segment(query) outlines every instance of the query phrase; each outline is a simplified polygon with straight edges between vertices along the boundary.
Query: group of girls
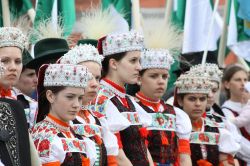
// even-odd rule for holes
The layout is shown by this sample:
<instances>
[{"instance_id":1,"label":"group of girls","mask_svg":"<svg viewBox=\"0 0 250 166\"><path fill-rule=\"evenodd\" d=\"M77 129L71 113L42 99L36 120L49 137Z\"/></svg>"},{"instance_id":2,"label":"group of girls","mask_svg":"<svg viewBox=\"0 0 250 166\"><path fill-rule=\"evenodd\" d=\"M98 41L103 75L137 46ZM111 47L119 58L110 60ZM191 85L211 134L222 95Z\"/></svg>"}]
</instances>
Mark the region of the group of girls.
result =
<instances>
[{"instance_id":1,"label":"group of girls","mask_svg":"<svg viewBox=\"0 0 250 166\"><path fill-rule=\"evenodd\" d=\"M247 73L240 67L236 69L230 67L223 78L230 99L224 103L222 111L213 99L220 86L221 72L216 65L207 64L194 67L179 77L175 84L176 88L174 106L166 104L161 98L166 90L170 68L174 60L170 51L164 48L145 48L143 35L134 31L109 34L98 41L98 48L88 44L81 44L72 48L69 52L65 54L54 64L45 64L39 69L38 78L38 113L36 123L30 130L31 136L36 149L39 155L39 159L43 166L104 165L114 166L119 165L150 166L157 165L162 166L187 165L208 166L237 165L242 160L249 163L249 132L245 129L241 129L242 135L230 120L239 115L243 104L248 100L241 95L244 91L244 84L247 80ZM18 80L21 70L20 64L22 63L21 57L22 50L13 37L13 42L6 45L0 45L0 57L4 67L3 76L0 80L1 86L1 98L7 97L15 99L11 94L11 89ZM14 147L7 160L0 155L3 166L15 162L20 163L23 156L17 153ZM126 94L125 84L138 84L140 89L134 97ZM9 145L8 141L4 141L1 136L0 146ZM10 30L2 33L14 33ZM24 40L19 38L20 43Z\"/></svg>"}]
</instances>

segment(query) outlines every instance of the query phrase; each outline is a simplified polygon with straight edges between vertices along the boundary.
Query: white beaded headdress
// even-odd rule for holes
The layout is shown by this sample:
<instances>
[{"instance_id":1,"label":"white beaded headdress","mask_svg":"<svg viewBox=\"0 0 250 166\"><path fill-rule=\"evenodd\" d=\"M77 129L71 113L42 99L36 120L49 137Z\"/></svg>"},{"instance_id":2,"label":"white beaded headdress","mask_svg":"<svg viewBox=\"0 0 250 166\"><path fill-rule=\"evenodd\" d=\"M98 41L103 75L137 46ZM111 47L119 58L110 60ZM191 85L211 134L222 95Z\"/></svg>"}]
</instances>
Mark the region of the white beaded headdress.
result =
<instances>
[{"instance_id":1,"label":"white beaded headdress","mask_svg":"<svg viewBox=\"0 0 250 166\"><path fill-rule=\"evenodd\" d=\"M27 44L27 39L22 32L22 31L17 28L13 27L1 27L0 30L0 48L3 47L17 47L23 50Z\"/></svg>"},{"instance_id":2,"label":"white beaded headdress","mask_svg":"<svg viewBox=\"0 0 250 166\"><path fill-rule=\"evenodd\" d=\"M142 69L157 68L161 68L169 70L174 61L173 55L175 51L179 51L181 49L182 41L182 34L178 32L176 27L170 24L165 24L162 20L152 19L153 20L148 20L148 26L145 21L145 23L143 26L143 31L145 39L145 45L146 49L142 52L141 63ZM156 26L151 26L153 25L158 25Z\"/></svg>"},{"instance_id":3,"label":"white beaded headdress","mask_svg":"<svg viewBox=\"0 0 250 166\"><path fill-rule=\"evenodd\" d=\"M88 61L92 61L96 62L101 65L102 65L101 63L103 59L103 56L99 54L97 49L93 46L89 44L81 44L78 46L76 46L73 48L60 59L60 63L63 64L78 64L82 62Z\"/></svg>"},{"instance_id":4,"label":"white beaded headdress","mask_svg":"<svg viewBox=\"0 0 250 166\"><path fill-rule=\"evenodd\" d=\"M219 83L220 82L223 75L222 71L219 68L217 64L207 63L203 66L201 64L193 66L194 67L191 67L190 71L193 72L197 72L195 71L199 72L202 71L203 73L207 73L209 75L209 79L212 81L215 81Z\"/></svg>"},{"instance_id":5,"label":"white beaded headdress","mask_svg":"<svg viewBox=\"0 0 250 166\"><path fill-rule=\"evenodd\" d=\"M99 45L99 50L102 49L98 52L102 52L104 56L106 56L114 54L119 53L130 51L142 51L142 50L144 47L144 39L143 35L138 32L134 31L128 31L130 32L116 33L110 34L106 36L106 37L99 40L100 43L101 41L102 47L101 49ZM98 46L99 44L98 42Z\"/></svg>"},{"instance_id":6,"label":"white beaded headdress","mask_svg":"<svg viewBox=\"0 0 250 166\"><path fill-rule=\"evenodd\" d=\"M44 87L51 86L62 86L77 87L86 88L88 81L92 79L93 77L91 73L89 73L87 67L81 65L63 64L50 64L45 71L44 80L44 84L43 82Z\"/></svg>"},{"instance_id":7,"label":"white beaded headdress","mask_svg":"<svg viewBox=\"0 0 250 166\"><path fill-rule=\"evenodd\" d=\"M158 68L165 69L169 70L171 65L173 64L174 60L172 56L170 54L168 50L164 49L147 49L143 50L141 58L141 67L143 71L143 69Z\"/></svg>"},{"instance_id":8,"label":"white beaded headdress","mask_svg":"<svg viewBox=\"0 0 250 166\"><path fill-rule=\"evenodd\" d=\"M181 75L177 80L175 83L175 85L177 89L177 94L194 93L201 93L208 94L211 90L213 84L212 83L209 79L209 77L206 73L200 72L190 72L190 71L186 73Z\"/></svg>"}]
</instances>

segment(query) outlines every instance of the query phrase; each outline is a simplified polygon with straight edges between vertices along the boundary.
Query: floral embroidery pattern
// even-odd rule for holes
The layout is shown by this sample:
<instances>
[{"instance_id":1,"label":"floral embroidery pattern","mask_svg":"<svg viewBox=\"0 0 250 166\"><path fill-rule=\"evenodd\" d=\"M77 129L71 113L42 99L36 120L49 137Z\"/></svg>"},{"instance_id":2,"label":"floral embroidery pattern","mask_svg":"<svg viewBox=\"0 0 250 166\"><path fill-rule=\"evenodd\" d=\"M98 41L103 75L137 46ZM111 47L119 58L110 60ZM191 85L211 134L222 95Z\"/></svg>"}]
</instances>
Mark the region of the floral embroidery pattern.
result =
<instances>
[{"instance_id":1,"label":"floral embroidery pattern","mask_svg":"<svg viewBox=\"0 0 250 166\"><path fill-rule=\"evenodd\" d=\"M38 148L37 149L39 153L40 151L40 155L41 157L45 156L49 156L49 153L51 145L51 140L48 139L44 139L43 141L42 139L38 145Z\"/></svg>"},{"instance_id":2,"label":"floral embroidery pattern","mask_svg":"<svg viewBox=\"0 0 250 166\"><path fill-rule=\"evenodd\" d=\"M219 135L218 133L210 132L192 132L190 138L190 143L199 144L215 145L217 145L219 142Z\"/></svg>"},{"instance_id":3,"label":"floral embroidery pattern","mask_svg":"<svg viewBox=\"0 0 250 166\"><path fill-rule=\"evenodd\" d=\"M84 141L85 140L80 140L72 138L61 138L61 143L62 141L63 147L65 152L75 152L86 153L86 145Z\"/></svg>"},{"instance_id":4,"label":"floral embroidery pattern","mask_svg":"<svg viewBox=\"0 0 250 166\"><path fill-rule=\"evenodd\" d=\"M172 114L158 113L150 113L150 114L152 118L152 124L148 127L146 128L149 130L161 130L172 131L176 131L176 116Z\"/></svg>"},{"instance_id":5,"label":"floral embroidery pattern","mask_svg":"<svg viewBox=\"0 0 250 166\"><path fill-rule=\"evenodd\" d=\"M72 126L72 127L76 134L82 135L86 137L91 137L95 135L97 135L101 137L102 130L101 126L96 125L92 124L85 124L87 125L81 124L76 124Z\"/></svg>"},{"instance_id":6,"label":"floral embroidery pattern","mask_svg":"<svg viewBox=\"0 0 250 166\"><path fill-rule=\"evenodd\" d=\"M51 147L51 142L52 142L54 138L59 132L53 125L45 121L43 121L37 124L30 130L32 137L34 141L35 146L39 153L40 157L45 157L50 155Z\"/></svg>"},{"instance_id":7,"label":"floral embroidery pattern","mask_svg":"<svg viewBox=\"0 0 250 166\"><path fill-rule=\"evenodd\" d=\"M131 124L132 125L141 125L141 123L139 119L138 113L136 112L123 112L121 113L127 120L128 118L128 120Z\"/></svg>"},{"instance_id":8,"label":"floral embroidery pattern","mask_svg":"<svg viewBox=\"0 0 250 166\"><path fill-rule=\"evenodd\" d=\"M105 105L106 103L111 96L114 96L112 95L114 94L109 91L105 89L103 88L105 87L101 87L100 89L97 97L89 107L90 110L95 111L103 115L104 117L105 115L105 109L104 111Z\"/></svg>"}]
</instances>

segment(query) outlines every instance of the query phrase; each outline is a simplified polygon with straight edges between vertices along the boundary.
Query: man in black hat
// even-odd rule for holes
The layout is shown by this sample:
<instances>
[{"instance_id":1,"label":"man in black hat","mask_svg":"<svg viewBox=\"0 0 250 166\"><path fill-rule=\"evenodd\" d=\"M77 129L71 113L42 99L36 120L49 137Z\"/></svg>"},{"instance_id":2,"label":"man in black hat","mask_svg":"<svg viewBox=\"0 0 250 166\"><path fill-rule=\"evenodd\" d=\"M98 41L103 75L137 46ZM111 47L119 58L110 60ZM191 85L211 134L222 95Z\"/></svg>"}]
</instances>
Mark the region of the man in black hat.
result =
<instances>
[{"instance_id":1,"label":"man in black hat","mask_svg":"<svg viewBox=\"0 0 250 166\"><path fill-rule=\"evenodd\" d=\"M37 42L34 47L34 54L35 58L27 64L29 67L30 68L35 69L37 73L39 69L43 64L55 63L61 56L62 56L69 51L69 47L67 42L65 39L59 38L46 38Z\"/></svg>"}]
</instances>

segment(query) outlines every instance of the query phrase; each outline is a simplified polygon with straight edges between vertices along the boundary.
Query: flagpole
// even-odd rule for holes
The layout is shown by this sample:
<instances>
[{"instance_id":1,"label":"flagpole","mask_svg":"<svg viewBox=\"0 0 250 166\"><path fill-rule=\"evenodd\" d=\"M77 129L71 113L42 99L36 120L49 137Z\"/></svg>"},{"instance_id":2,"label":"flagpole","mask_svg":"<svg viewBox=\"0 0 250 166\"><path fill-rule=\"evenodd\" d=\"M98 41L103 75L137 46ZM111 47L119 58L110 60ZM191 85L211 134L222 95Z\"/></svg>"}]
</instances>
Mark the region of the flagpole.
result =
<instances>
[{"instance_id":1,"label":"flagpole","mask_svg":"<svg viewBox=\"0 0 250 166\"><path fill-rule=\"evenodd\" d=\"M219 2L219 0L216 0L212 16L211 21L209 26L208 37L206 43L206 47L203 54L202 61L202 66L204 66L207 58L208 48L210 41L212 31L213 27L213 25L215 18L215 13L217 10Z\"/></svg>"},{"instance_id":2,"label":"flagpole","mask_svg":"<svg viewBox=\"0 0 250 166\"><path fill-rule=\"evenodd\" d=\"M56 33L58 29L57 30L58 20L58 0L54 0L54 1L51 13L51 19L52 27L55 31Z\"/></svg>"},{"instance_id":3,"label":"flagpole","mask_svg":"<svg viewBox=\"0 0 250 166\"><path fill-rule=\"evenodd\" d=\"M250 68L244 59L238 56L237 55L238 61L242 66L243 64L243 66L249 73L250 69Z\"/></svg>"},{"instance_id":4,"label":"flagpole","mask_svg":"<svg viewBox=\"0 0 250 166\"><path fill-rule=\"evenodd\" d=\"M173 0L167 0L166 5L165 15L164 18L164 22L167 23L169 22L172 10L173 6Z\"/></svg>"},{"instance_id":5,"label":"flagpole","mask_svg":"<svg viewBox=\"0 0 250 166\"><path fill-rule=\"evenodd\" d=\"M230 0L226 0L225 3L224 15L223 20L223 26L222 35L220 41L218 55L218 62L219 66L223 67L224 65L224 61L226 45L227 41L228 29L229 19L227 19L230 13L230 10L232 1Z\"/></svg>"},{"instance_id":6,"label":"flagpole","mask_svg":"<svg viewBox=\"0 0 250 166\"><path fill-rule=\"evenodd\" d=\"M132 13L134 28L135 30L139 31L141 27L140 16L140 4L139 0L132 0Z\"/></svg>"},{"instance_id":7,"label":"flagpole","mask_svg":"<svg viewBox=\"0 0 250 166\"><path fill-rule=\"evenodd\" d=\"M2 11L3 21L3 25L4 27L9 26L10 26L10 16L9 5L9 1L7 0L1 0L2 6Z\"/></svg>"}]
</instances>

